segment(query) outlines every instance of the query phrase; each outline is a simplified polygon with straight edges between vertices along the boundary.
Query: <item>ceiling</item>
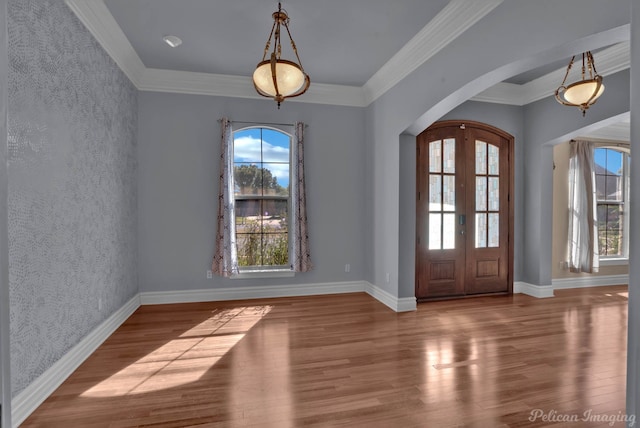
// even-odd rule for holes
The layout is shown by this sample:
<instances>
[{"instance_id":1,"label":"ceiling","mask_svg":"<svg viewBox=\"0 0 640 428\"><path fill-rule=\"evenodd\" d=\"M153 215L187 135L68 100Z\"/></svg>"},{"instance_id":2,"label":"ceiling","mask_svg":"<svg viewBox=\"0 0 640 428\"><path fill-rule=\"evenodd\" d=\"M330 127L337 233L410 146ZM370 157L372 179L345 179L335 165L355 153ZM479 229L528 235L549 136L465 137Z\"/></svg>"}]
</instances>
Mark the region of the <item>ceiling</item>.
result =
<instances>
[{"instance_id":1,"label":"ceiling","mask_svg":"<svg viewBox=\"0 0 640 428\"><path fill-rule=\"evenodd\" d=\"M139 89L247 97L256 97L249 79L261 57L273 22L271 15L277 8L277 1L243 0L223 2L204 0L66 0L69 5ZM313 84L305 97L313 102L366 106L502 2L502 0L352 0L286 0L282 6L290 16L290 30L298 48L302 63ZM550 95L564 76L567 60L541 65L477 95L476 100L522 105ZM628 61L628 45L608 48L594 53L600 74L619 71L621 62ZM610 125L611 132L600 129L597 138L628 139L628 121ZM167 34L182 38L183 44L176 48L168 47L161 38ZM292 58L287 38L283 36L283 58Z\"/></svg>"},{"instance_id":2,"label":"ceiling","mask_svg":"<svg viewBox=\"0 0 640 428\"><path fill-rule=\"evenodd\" d=\"M206 0L106 0L105 4L146 67L229 75L250 76L263 55L265 44L273 23L272 14L277 8L277 1L247 0L222 2ZM362 1L324 0L286 0L283 5L290 18L290 30L298 48L303 65L313 81L322 83L361 86L434 17L447 5L448 0L366 0ZM163 42L162 37L168 34L177 35L184 43L176 48L171 48ZM287 36L283 34L283 50L290 49ZM288 51L283 51L283 58L287 58Z\"/></svg>"}]
</instances>

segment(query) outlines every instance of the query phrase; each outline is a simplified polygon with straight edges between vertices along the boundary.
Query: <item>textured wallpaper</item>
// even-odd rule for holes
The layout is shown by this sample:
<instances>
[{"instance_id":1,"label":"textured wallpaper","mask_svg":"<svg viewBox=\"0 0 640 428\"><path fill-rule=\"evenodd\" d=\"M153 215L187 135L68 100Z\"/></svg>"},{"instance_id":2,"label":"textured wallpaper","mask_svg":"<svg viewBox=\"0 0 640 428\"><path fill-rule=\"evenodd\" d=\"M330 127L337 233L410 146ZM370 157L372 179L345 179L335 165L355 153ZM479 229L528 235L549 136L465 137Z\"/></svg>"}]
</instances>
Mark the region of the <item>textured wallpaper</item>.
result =
<instances>
[{"instance_id":1,"label":"textured wallpaper","mask_svg":"<svg viewBox=\"0 0 640 428\"><path fill-rule=\"evenodd\" d=\"M137 91L62 0L9 0L8 5L9 58L8 130L10 323L12 392L14 396L25 388L92 330L137 293Z\"/></svg>"}]
</instances>

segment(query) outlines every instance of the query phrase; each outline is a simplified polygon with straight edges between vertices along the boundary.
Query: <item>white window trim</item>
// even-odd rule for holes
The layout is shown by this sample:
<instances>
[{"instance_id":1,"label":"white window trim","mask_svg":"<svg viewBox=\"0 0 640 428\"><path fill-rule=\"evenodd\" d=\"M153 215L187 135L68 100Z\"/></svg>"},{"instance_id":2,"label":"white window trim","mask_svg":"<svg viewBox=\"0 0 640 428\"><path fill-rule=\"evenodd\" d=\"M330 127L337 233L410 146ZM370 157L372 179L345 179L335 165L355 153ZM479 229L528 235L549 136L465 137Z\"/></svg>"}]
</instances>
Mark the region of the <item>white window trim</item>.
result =
<instances>
[{"instance_id":1,"label":"white window trim","mask_svg":"<svg viewBox=\"0 0 640 428\"><path fill-rule=\"evenodd\" d=\"M285 268L287 269L250 269L240 270L240 272L232 275L230 278L233 279L256 279L273 278L277 278L294 277L295 273L291 269Z\"/></svg>"},{"instance_id":2,"label":"white window trim","mask_svg":"<svg viewBox=\"0 0 640 428\"><path fill-rule=\"evenodd\" d=\"M600 257L600 266L624 266L628 265L629 260L628 258L618 257Z\"/></svg>"}]
</instances>

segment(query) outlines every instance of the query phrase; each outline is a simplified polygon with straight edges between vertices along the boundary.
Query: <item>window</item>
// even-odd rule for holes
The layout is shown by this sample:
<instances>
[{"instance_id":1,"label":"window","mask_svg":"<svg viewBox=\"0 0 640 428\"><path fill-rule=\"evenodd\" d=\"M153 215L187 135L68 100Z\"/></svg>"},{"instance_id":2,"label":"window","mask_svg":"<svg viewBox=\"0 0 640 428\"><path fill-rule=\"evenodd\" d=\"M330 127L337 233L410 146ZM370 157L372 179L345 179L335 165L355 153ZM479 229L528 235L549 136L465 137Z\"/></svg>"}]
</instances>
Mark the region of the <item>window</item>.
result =
<instances>
[{"instance_id":1,"label":"window","mask_svg":"<svg viewBox=\"0 0 640 428\"><path fill-rule=\"evenodd\" d=\"M233 161L235 216L235 229L239 271L290 269L289 251L290 199L290 158L291 136L278 130L262 127L254 127L236 131L233 135Z\"/></svg>"},{"instance_id":2,"label":"window","mask_svg":"<svg viewBox=\"0 0 640 428\"><path fill-rule=\"evenodd\" d=\"M599 147L594 150L594 166L596 182L597 217L599 254L601 258L627 258L628 254L629 196L629 166L630 158L628 153L619 149L606 147Z\"/></svg>"}]
</instances>

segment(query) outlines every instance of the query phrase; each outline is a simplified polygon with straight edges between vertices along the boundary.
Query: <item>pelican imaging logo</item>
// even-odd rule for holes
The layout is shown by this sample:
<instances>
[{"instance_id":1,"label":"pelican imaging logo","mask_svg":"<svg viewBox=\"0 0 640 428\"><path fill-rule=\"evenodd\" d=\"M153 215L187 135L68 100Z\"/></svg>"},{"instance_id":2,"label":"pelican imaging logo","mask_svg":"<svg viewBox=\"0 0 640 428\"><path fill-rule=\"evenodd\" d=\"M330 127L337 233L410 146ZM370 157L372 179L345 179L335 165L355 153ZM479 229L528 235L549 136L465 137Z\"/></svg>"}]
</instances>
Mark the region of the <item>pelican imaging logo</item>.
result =
<instances>
[{"instance_id":1,"label":"pelican imaging logo","mask_svg":"<svg viewBox=\"0 0 640 428\"><path fill-rule=\"evenodd\" d=\"M585 410L583 413L561 413L554 409L546 411L539 409L533 409L528 419L531 422L539 421L556 423L557 422L571 423L592 422L598 422L607 423L610 427L619 424L625 424L629 427L634 427L636 419L635 415L628 415L620 411L616 413L597 413L590 409Z\"/></svg>"}]
</instances>

